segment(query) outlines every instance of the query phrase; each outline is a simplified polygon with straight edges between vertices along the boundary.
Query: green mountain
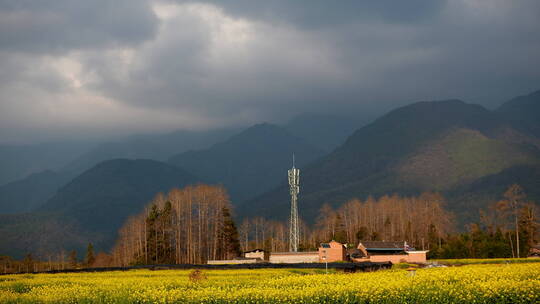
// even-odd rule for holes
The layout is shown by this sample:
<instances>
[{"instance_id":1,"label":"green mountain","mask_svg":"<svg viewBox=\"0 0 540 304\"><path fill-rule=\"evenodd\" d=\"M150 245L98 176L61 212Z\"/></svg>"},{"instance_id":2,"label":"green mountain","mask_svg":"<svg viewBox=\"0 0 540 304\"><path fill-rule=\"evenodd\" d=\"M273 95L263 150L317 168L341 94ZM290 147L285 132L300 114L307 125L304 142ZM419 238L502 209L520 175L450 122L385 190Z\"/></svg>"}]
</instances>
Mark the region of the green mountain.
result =
<instances>
[{"instance_id":1,"label":"green mountain","mask_svg":"<svg viewBox=\"0 0 540 304\"><path fill-rule=\"evenodd\" d=\"M453 209L456 211L458 220L463 223L468 223L476 219L478 214L476 211L491 203L502 199L502 195L506 190L508 186L516 183L520 185L525 189L528 199L540 205L540 165L518 165L503 170L495 174L488 175L478 179L471 183L457 187L448 192L448 198L453 204Z\"/></svg>"},{"instance_id":2,"label":"green mountain","mask_svg":"<svg viewBox=\"0 0 540 304\"><path fill-rule=\"evenodd\" d=\"M366 126L358 130L333 152L317 161L301 168L301 191L299 201L300 213L308 222L312 222L323 202L338 206L350 198L357 197L363 199L370 195L376 196L394 193L410 195L425 191L440 191L449 196L458 197L455 191L484 177L497 174L516 166L537 165L540 161L540 153L535 144L536 138L524 135L519 142L503 140L508 133L521 134L508 120L503 119L496 113L477 105L467 104L458 100L449 100L434 102L420 102L394 110ZM287 215L289 200L287 186L284 182L280 187L242 205L239 209L241 216L262 215L284 219ZM451 202L450 209L468 207Z\"/></svg>"},{"instance_id":3,"label":"green mountain","mask_svg":"<svg viewBox=\"0 0 540 304\"><path fill-rule=\"evenodd\" d=\"M286 129L267 123L253 126L233 136L227 140L204 150L186 152L172 157L169 162L214 183L221 183L227 188L233 201L237 203L265 192L277 186L282 181L287 179L284 173L291 166L293 152L299 165L304 165L324 154L321 150L312 146L303 140L292 135Z\"/></svg>"},{"instance_id":4,"label":"green mountain","mask_svg":"<svg viewBox=\"0 0 540 304\"><path fill-rule=\"evenodd\" d=\"M63 187L33 214L5 215L0 216L0 253L21 256L25 251L42 252L59 252L62 248L69 249L74 248L81 249L89 242L93 242L98 250L109 249L116 239L118 230L129 216L139 213L143 208L157 193L169 191L172 187L181 187L198 182L197 178L181 169L161 162L150 160L133 160L117 159L101 163L80 175Z\"/></svg>"}]
</instances>

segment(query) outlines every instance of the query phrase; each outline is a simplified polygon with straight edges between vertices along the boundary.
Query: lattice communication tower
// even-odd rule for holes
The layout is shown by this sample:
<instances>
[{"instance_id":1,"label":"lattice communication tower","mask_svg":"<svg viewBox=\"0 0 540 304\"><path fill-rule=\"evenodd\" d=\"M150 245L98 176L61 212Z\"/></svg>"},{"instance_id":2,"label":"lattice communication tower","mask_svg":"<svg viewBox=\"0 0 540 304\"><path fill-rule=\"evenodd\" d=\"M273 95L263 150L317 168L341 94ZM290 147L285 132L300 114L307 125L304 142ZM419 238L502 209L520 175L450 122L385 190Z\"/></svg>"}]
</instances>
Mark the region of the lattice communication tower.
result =
<instances>
[{"instance_id":1,"label":"lattice communication tower","mask_svg":"<svg viewBox=\"0 0 540 304\"><path fill-rule=\"evenodd\" d=\"M291 201L290 228L289 243L289 250L292 252L298 252L299 236L299 226L298 213L297 198L299 191L299 179L300 169L295 168L294 159L294 153L293 156L293 164L292 168L288 170L288 179L290 187Z\"/></svg>"}]
</instances>

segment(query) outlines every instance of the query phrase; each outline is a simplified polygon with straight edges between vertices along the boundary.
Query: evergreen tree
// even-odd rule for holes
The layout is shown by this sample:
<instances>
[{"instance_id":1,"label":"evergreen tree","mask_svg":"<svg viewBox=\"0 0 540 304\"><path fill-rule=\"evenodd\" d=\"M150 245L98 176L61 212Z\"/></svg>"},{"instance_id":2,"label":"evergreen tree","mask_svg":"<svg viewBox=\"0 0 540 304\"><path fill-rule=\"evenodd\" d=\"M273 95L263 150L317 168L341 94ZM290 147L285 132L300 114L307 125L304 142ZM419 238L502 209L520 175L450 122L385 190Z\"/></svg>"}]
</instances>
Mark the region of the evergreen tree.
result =
<instances>
[{"instance_id":1,"label":"evergreen tree","mask_svg":"<svg viewBox=\"0 0 540 304\"><path fill-rule=\"evenodd\" d=\"M228 259L236 257L241 254L240 247L240 243L238 237L238 232L235 224L232 218L229 210L227 207L223 207L222 212L223 218L223 222L222 237L223 241L225 258Z\"/></svg>"},{"instance_id":2,"label":"evergreen tree","mask_svg":"<svg viewBox=\"0 0 540 304\"><path fill-rule=\"evenodd\" d=\"M87 249L85 261L86 266L88 267L92 266L95 261L94 252L94 251L92 243L89 243L87 247Z\"/></svg>"},{"instance_id":3,"label":"evergreen tree","mask_svg":"<svg viewBox=\"0 0 540 304\"><path fill-rule=\"evenodd\" d=\"M343 220L339 214L336 217L336 225L335 232L333 237L333 241L334 240L343 244L347 244L347 233L345 230L345 226Z\"/></svg>"},{"instance_id":4,"label":"evergreen tree","mask_svg":"<svg viewBox=\"0 0 540 304\"><path fill-rule=\"evenodd\" d=\"M170 201L167 201L159 215L159 219L160 227L162 231L161 236L159 239L158 250L160 252L159 256L160 258L158 263L165 264L174 263L174 255L173 251L172 242L173 236L171 232L172 228L172 205Z\"/></svg>"},{"instance_id":5,"label":"evergreen tree","mask_svg":"<svg viewBox=\"0 0 540 304\"><path fill-rule=\"evenodd\" d=\"M356 236L357 242L362 241L363 241L367 240L369 236L369 232L367 227L363 226L361 226L359 230L356 232Z\"/></svg>"},{"instance_id":6,"label":"evergreen tree","mask_svg":"<svg viewBox=\"0 0 540 304\"><path fill-rule=\"evenodd\" d=\"M156 227L159 216L159 210L156 204L152 204L151 209L146 219L147 239L147 259L146 264L152 264L157 263L158 254L158 250L157 231Z\"/></svg>"}]
</instances>

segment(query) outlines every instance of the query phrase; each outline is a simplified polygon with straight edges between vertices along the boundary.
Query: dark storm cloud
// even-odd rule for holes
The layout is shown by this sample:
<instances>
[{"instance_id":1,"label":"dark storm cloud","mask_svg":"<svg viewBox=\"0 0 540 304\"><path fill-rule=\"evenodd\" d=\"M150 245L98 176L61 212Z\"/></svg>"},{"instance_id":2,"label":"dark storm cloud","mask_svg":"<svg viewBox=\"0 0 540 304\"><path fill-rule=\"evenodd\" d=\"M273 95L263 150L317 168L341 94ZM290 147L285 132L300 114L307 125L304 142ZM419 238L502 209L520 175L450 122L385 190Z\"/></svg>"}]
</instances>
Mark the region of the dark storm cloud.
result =
<instances>
[{"instance_id":1,"label":"dark storm cloud","mask_svg":"<svg viewBox=\"0 0 540 304\"><path fill-rule=\"evenodd\" d=\"M325 0L295 1L286 0L264 1L236 0L210 0L209 3L213 3L223 8L232 15L245 17L268 22L286 22L310 29L352 22L356 20L374 20L395 23L419 23L436 16L447 0L411 0L407 1L381 0L376 1L362 0L329 1ZM180 3L188 1L177 0Z\"/></svg>"},{"instance_id":2,"label":"dark storm cloud","mask_svg":"<svg viewBox=\"0 0 540 304\"><path fill-rule=\"evenodd\" d=\"M33 127L59 134L84 133L138 132L148 130L194 127L198 128L281 120L302 112L338 112L358 115L379 114L394 107L414 101L453 98L494 106L505 100L540 88L540 2L535 0L507 1L458 0L448 1L423 0L401 1L283 1L224 0L204 1L158 0L154 1L67 1L0 1L0 128L12 131L0 134L3 140L23 129L29 135Z\"/></svg>"},{"instance_id":3,"label":"dark storm cloud","mask_svg":"<svg viewBox=\"0 0 540 304\"><path fill-rule=\"evenodd\" d=\"M12 51L37 53L60 52L73 49L88 48L96 48L118 44L136 44L152 37L155 33L158 21L147 1L139 0L122 0L114 1L102 0L80 1L63 0L47 1L15 0L0 1L0 49L6 49Z\"/></svg>"}]
</instances>

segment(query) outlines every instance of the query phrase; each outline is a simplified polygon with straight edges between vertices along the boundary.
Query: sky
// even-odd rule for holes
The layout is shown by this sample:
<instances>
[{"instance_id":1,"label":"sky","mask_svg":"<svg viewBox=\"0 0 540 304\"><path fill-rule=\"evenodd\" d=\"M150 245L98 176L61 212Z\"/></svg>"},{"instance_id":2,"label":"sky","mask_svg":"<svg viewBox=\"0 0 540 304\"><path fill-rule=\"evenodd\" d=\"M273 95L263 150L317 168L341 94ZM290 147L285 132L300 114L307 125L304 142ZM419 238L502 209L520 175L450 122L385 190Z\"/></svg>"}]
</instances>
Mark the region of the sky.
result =
<instances>
[{"instance_id":1,"label":"sky","mask_svg":"<svg viewBox=\"0 0 540 304\"><path fill-rule=\"evenodd\" d=\"M177 129L206 129L243 125L265 121L281 122L301 113L331 113L362 117L381 114L395 107L422 100L460 99L492 108L509 99L540 89L540 0L489 0L329 1L325 0L285 1L225 0L221 1L65 0L46 1L18 0L0 0L0 143L21 143L113 137L139 133L164 132Z\"/></svg>"}]
</instances>

